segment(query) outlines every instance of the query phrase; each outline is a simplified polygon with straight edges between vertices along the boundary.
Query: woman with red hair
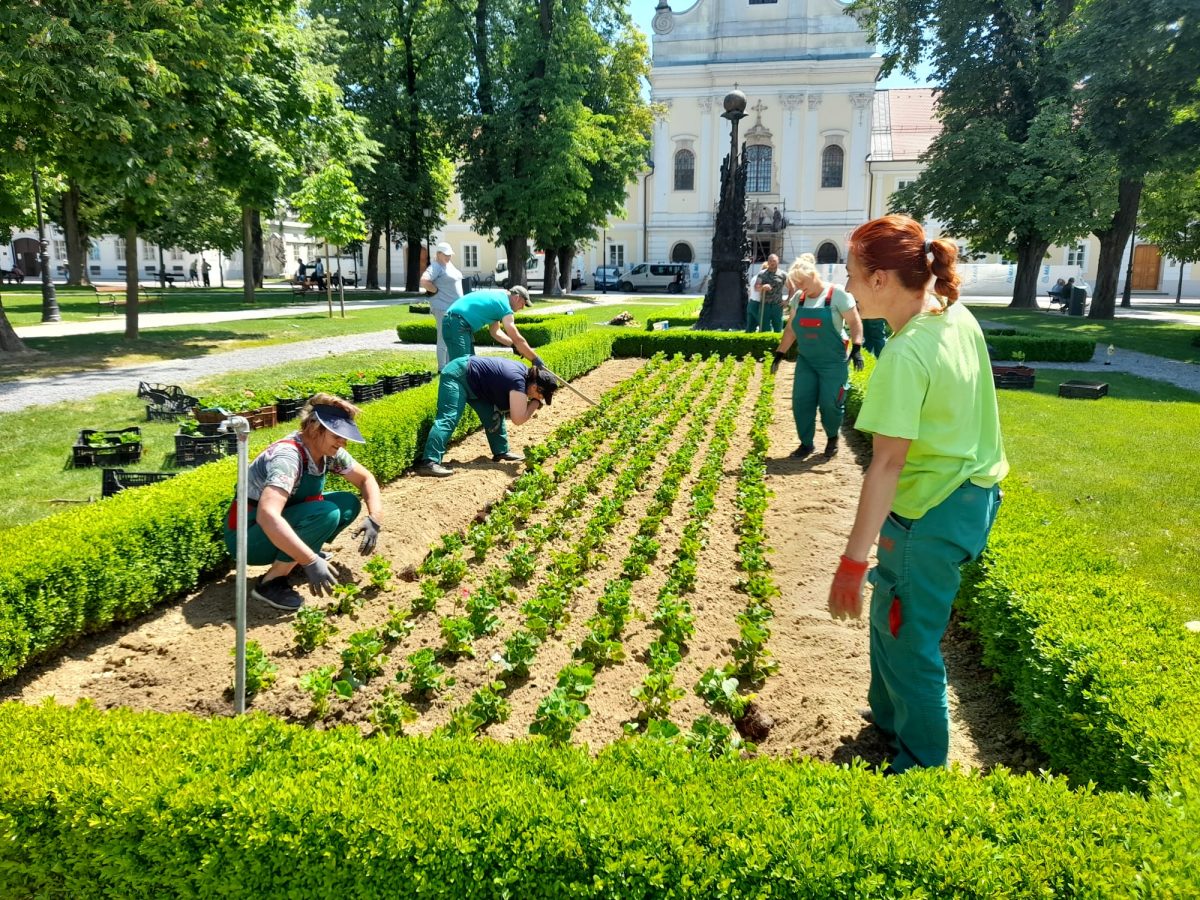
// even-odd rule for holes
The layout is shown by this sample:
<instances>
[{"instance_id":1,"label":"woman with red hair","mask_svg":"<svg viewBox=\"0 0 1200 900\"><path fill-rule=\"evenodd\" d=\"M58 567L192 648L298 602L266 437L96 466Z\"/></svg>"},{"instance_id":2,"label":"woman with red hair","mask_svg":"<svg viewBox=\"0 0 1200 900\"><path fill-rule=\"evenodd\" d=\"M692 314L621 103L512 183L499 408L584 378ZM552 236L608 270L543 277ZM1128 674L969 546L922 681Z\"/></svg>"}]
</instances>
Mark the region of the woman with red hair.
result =
<instances>
[{"instance_id":1,"label":"woman with red hair","mask_svg":"<svg viewBox=\"0 0 1200 900\"><path fill-rule=\"evenodd\" d=\"M946 679L940 644L960 582L960 567L982 553L1000 502L999 483L1008 470L1001 437L997 404L985 340L976 319L958 300L957 245L946 239L927 240L920 225L906 216L889 215L861 225L850 238L847 288L858 301L864 318L885 318L894 334L875 367L855 428L873 435L873 457L865 476L854 523L830 591L829 608L834 617L859 616L870 551L878 538L877 564L868 577L874 587L870 610L871 677L868 695L872 718L892 744L891 772L947 764L949 737Z\"/></svg>"}]
</instances>

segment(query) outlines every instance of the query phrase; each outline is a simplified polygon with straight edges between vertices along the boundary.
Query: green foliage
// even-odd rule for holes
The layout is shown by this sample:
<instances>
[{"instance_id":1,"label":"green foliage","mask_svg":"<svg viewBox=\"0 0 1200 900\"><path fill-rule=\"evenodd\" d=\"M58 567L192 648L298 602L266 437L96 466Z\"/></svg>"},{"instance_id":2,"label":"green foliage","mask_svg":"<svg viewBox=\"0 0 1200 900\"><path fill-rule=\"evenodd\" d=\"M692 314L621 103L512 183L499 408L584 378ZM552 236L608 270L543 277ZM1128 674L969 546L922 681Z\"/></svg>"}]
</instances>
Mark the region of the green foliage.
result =
<instances>
[{"instance_id":1,"label":"green foliage","mask_svg":"<svg viewBox=\"0 0 1200 900\"><path fill-rule=\"evenodd\" d=\"M403 726L414 722L418 717L417 711L411 706L392 687L387 686L372 704L368 718L378 734L388 738L404 736Z\"/></svg>"},{"instance_id":2,"label":"green foliage","mask_svg":"<svg viewBox=\"0 0 1200 900\"><path fill-rule=\"evenodd\" d=\"M337 670L332 666L322 666L301 676L299 683L301 690L308 694L311 700L311 715L317 719L324 719L330 713L330 699L335 691L335 681L334 676Z\"/></svg>"},{"instance_id":3,"label":"green foliage","mask_svg":"<svg viewBox=\"0 0 1200 900\"><path fill-rule=\"evenodd\" d=\"M271 687L275 682L278 672L278 666L269 659L262 647L257 641L250 640L246 642L245 655L245 691L247 697L251 697L258 693ZM229 654L236 658L236 647Z\"/></svg>"},{"instance_id":4,"label":"green foliage","mask_svg":"<svg viewBox=\"0 0 1200 900\"><path fill-rule=\"evenodd\" d=\"M393 573L390 560L383 556L376 553L364 564L363 568L370 578L371 586L380 591L387 591L391 588Z\"/></svg>"},{"instance_id":5,"label":"green foliage","mask_svg":"<svg viewBox=\"0 0 1200 900\"><path fill-rule=\"evenodd\" d=\"M744 740L736 730L715 720L709 716L701 716L694 722L691 730L683 736L683 743L688 749L714 759L727 758L738 759L745 752L754 752L757 746Z\"/></svg>"},{"instance_id":6,"label":"green foliage","mask_svg":"<svg viewBox=\"0 0 1200 900\"><path fill-rule=\"evenodd\" d=\"M381 628L381 635L386 642L395 643L405 638L413 629L415 625L404 610L388 606L388 616Z\"/></svg>"},{"instance_id":7,"label":"green foliage","mask_svg":"<svg viewBox=\"0 0 1200 900\"><path fill-rule=\"evenodd\" d=\"M443 643L442 653L447 656L454 657L475 657L475 652L473 641L476 635L474 624L471 619L463 617L443 617L440 622L440 626Z\"/></svg>"},{"instance_id":8,"label":"green foliage","mask_svg":"<svg viewBox=\"0 0 1200 900\"><path fill-rule=\"evenodd\" d=\"M296 613L293 619L293 626L297 648L302 652L307 653L327 643L329 638L337 633L337 628L327 620L325 611L319 608L310 606L302 606Z\"/></svg>"},{"instance_id":9,"label":"green foliage","mask_svg":"<svg viewBox=\"0 0 1200 900\"><path fill-rule=\"evenodd\" d=\"M305 179L300 189L291 196L290 202L299 217L309 224L309 234L340 247L366 237L366 223L362 213L363 198L355 186L349 169L339 161L331 161Z\"/></svg>"},{"instance_id":10,"label":"green foliage","mask_svg":"<svg viewBox=\"0 0 1200 900\"><path fill-rule=\"evenodd\" d=\"M524 677L529 673L528 665L536 656L538 647L543 643L540 638L531 632L523 630L518 630L505 641L501 664L506 671L518 677Z\"/></svg>"},{"instance_id":11,"label":"green foliage","mask_svg":"<svg viewBox=\"0 0 1200 900\"><path fill-rule=\"evenodd\" d=\"M363 605L366 599L357 585L353 583L339 583L333 587L333 597L335 601L335 609L337 613L344 615L351 614Z\"/></svg>"},{"instance_id":12,"label":"green foliage","mask_svg":"<svg viewBox=\"0 0 1200 900\"><path fill-rule=\"evenodd\" d=\"M581 316L565 314L537 317L540 321L530 321L525 317L517 316L515 321L519 331L532 347L542 347L549 343L585 334L589 327L587 320ZM409 322L395 326L400 343L428 344L436 341L436 327L433 323ZM474 333L473 338L476 346L497 346L489 329L483 328Z\"/></svg>"},{"instance_id":13,"label":"green foliage","mask_svg":"<svg viewBox=\"0 0 1200 900\"><path fill-rule=\"evenodd\" d=\"M394 679L399 683L407 683L413 695L422 698L427 699L443 691L454 684L455 678L446 676L444 667L438 663L436 651L431 648L423 648L406 657L407 667L399 670Z\"/></svg>"},{"instance_id":14,"label":"green foliage","mask_svg":"<svg viewBox=\"0 0 1200 900\"><path fill-rule=\"evenodd\" d=\"M676 354L696 354L759 358L774 351L778 343L778 336L758 333L754 334L693 331L680 329L655 332L619 332L613 336L613 356L617 358L647 356L657 353Z\"/></svg>"},{"instance_id":15,"label":"green foliage","mask_svg":"<svg viewBox=\"0 0 1200 900\"><path fill-rule=\"evenodd\" d=\"M988 346L993 350L993 358L997 360L1027 360L1031 363L1042 362L1090 362L1095 352L1095 341L1090 339L1063 336L1059 337L1021 333L1010 335L993 334L988 331L986 335Z\"/></svg>"},{"instance_id":16,"label":"green foliage","mask_svg":"<svg viewBox=\"0 0 1200 900\"><path fill-rule=\"evenodd\" d=\"M1154 174L1147 178L1138 213L1139 235L1143 239L1157 244L1164 255L1179 261L1200 262L1200 167L1193 167L1191 171L1168 171Z\"/></svg>"},{"instance_id":17,"label":"green foliage","mask_svg":"<svg viewBox=\"0 0 1200 900\"><path fill-rule=\"evenodd\" d=\"M354 683L363 684L381 674L388 660L387 656L384 652L384 645L376 629L367 629L351 635L348 639L348 646L340 653L345 673Z\"/></svg>"},{"instance_id":18,"label":"green foliage","mask_svg":"<svg viewBox=\"0 0 1200 900\"><path fill-rule=\"evenodd\" d=\"M728 671L709 667L702 675L695 688L696 694L715 711L727 713L733 719L740 719L755 696L738 694L739 680Z\"/></svg>"}]
</instances>

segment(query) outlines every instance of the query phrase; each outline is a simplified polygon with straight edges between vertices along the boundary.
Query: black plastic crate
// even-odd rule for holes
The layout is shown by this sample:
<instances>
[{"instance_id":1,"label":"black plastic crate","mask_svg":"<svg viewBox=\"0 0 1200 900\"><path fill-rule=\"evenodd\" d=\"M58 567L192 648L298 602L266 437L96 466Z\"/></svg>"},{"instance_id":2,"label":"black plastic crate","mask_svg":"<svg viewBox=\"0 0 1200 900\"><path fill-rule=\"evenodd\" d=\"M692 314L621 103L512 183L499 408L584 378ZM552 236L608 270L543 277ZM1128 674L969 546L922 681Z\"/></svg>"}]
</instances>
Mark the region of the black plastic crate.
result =
<instances>
[{"instance_id":1,"label":"black plastic crate","mask_svg":"<svg viewBox=\"0 0 1200 900\"><path fill-rule=\"evenodd\" d=\"M163 418L186 413L199 402L196 398L188 395L178 386L144 382L139 382L138 397L149 400L157 412L162 412L164 416L151 416L149 406L147 409L148 419Z\"/></svg>"},{"instance_id":2,"label":"black plastic crate","mask_svg":"<svg viewBox=\"0 0 1200 900\"><path fill-rule=\"evenodd\" d=\"M136 462L141 459L143 450L140 427L133 427L117 430L103 430L85 429L81 430L74 446L72 459L74 467L90 467L100 465L117 465ZM114 442L106 446L93 446L88 440L97 435L104 436ZM136 434L137 442L121 442L121 435Z\"/></svg>"},{"instance_id":3,"label":"black plastic crate","mask_svg":"<svg viewBox=\"0 0 1200 900\"><path fill-rule=\"evenodd\" d=\"M147 421L174 421L188 414L188 408L177 408L171 404L162 405L154 404L146 404L146 415Z\"/></svg>"},{"instance_id":4,"label":"black plastic crate","mask_svg":"<svg viewBox=\"0 0 1200 900\"><path fill-rule=\"evenodd\" d=\"M235 433L211 435L195 435L175 434L175 465L180 466L194 466L237 453L237 437Z\"/></svg>"},{"instance_id":5,"label":"black plastic crate","mask_svg":"<svg viewBox=\"0 0 1200 900\"><path fill-rule=\"evenodd\" d=\"M1075 380L1070 380L1060 384L1058 393L1059 397L1078 399L1100 399L1108 394L1109 385L1105 383L1090 382Z\"/></svg>"},{"instance_id":6,"label":"black plastic crate","mask_svg":"<svg viewBox=\"0 0 1200 900\"><path fill-rule=\"evenodd\" d=\"M102 470L102 497L110 497L128 488L143 486L167 480L179 473L172 472L153 472L127 471L122 469L106 468Z\"/></svg>"},{"instance_id":7,"label":"black plastic crate","mask_svg":"<svg viewBox=\"0 0 1200 900\"><path fill-rule=\"evenodd\" d=\"M355 404L381 399L384 394L383 386L379 381L369 384L357 384L351 385L351 389L352 399Z\"/></svg>"},{"instance_id":8,"label":"black plastic crate","mask_svg":"<svg viewBox=\"0 0 1200 900\"><path fill-rule=\"evenodd\" d=\"M307 399L299 398L276 398L277 421L287 421L298 417L307 401Z\"/></svg>"}]
</instances>

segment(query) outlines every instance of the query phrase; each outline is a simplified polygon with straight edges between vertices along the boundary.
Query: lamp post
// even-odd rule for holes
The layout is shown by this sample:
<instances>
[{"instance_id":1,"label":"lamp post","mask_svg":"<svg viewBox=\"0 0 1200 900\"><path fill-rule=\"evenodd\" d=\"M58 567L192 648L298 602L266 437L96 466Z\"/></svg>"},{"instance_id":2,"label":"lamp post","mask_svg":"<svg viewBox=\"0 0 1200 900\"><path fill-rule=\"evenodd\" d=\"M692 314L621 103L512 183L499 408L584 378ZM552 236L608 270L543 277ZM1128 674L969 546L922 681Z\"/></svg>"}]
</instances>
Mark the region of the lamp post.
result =
<instances>
[{"instance_id":1,"label":"lamp post","mask_svg":"<svg viewBox=\"0 0 1200 900\"><path fill-rule=\"evenodd\" d=\"M42 322L61 322L61 314L57 302L56 291L49 272L49 258L40 190L40 180L36 160L31 171L35 196L39 242L39 262L42 291Z\"/></svg>"},{"instance_id":2,"label":"lamp post","mask_svg":"<svg viewBox=\"0 0 1200 900\"><path fill-rule=\"evenodd\" d=\"M749 296L744 256L747 241L745 200L746 180L745 160L739 161L738 144L739 121L746 116L747 97L736 89L725 96L723 117L732 123L730 152L721 166L721 187L712 244L712 275L696 327L707 330L739 330L743 328Z\"/></svg>"},{"instance_id":3,"label":"lamp post","mask_svg":"<svg viewBox=\"0 0 1200 900\"><path fill-rule=\"evenodd\" d=\"M433 250L431 240L431 227L432 209L428 207L422 209L423 214L427 240L427 265L432 264L433 260Z\"/></svg>"}]
</instances>

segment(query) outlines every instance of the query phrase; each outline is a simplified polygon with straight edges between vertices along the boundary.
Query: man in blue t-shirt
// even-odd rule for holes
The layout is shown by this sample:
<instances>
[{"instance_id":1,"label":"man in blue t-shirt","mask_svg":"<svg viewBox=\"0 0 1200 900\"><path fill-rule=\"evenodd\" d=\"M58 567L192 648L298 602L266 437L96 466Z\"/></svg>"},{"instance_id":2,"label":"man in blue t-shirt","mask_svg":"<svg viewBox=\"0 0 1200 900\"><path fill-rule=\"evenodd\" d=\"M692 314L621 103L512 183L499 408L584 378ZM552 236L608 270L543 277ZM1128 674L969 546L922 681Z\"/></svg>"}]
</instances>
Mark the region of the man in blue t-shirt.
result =
<instances>
[{"instance_id":1,"label":"man in blue t-shirt","mask_svg":"<svg viewBox=\"0 0 1200 900\"><path fill-rule=\"evenodd\" d=\"M481 289L467 293L450 306L442 320L441 333L447 350L448 360L474 355L474 332L487 326L495 343L509 348L538 367L544 364L515 326L514 315L532 302L526 287L517 285L507 289Z\"/></svg>"},{"instance_id":2,"label":"man in blue t-shirt","mask_svg":"<svg viewBox=\"0 0 1200 900\"><path fill-rule=\"evenodd\" d=\"M453 474L453 470L441 465L448 444L468 404L474 409L484 427L494 461L522 461L524 456L510 452L504 417L507 412L515 426L527 422L541 406L550 404L557 385L555 377L542 366L526 367L524 363L504 358L463 356L448 362L440 376L437 413L426 443L423 456L414 470L420 475L442 477Z\"/></svg>"}]
</instances>

